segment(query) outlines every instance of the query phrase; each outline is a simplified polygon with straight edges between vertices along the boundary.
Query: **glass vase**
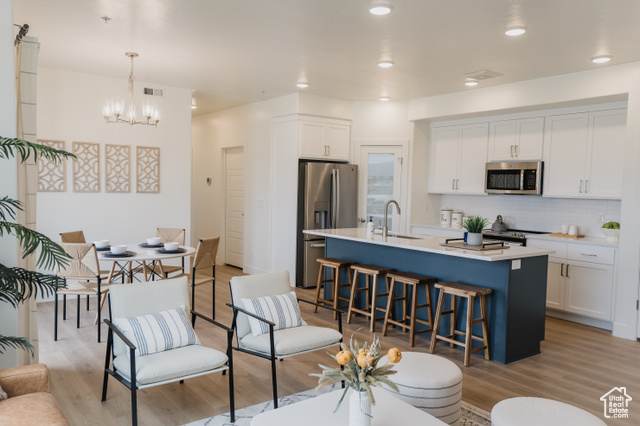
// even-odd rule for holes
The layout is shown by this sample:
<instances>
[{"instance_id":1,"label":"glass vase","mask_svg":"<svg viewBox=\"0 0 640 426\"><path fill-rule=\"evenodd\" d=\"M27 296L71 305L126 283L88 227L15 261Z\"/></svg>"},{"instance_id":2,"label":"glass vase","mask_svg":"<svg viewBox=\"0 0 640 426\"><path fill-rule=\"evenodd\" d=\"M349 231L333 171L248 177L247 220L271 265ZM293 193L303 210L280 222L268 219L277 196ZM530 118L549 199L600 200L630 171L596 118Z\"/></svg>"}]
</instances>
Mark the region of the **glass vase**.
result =
<instances>
[{"instance_id":1,"label":"glass vase","mask_svg":"<svg viewBox=\"0 0 640 426\"><path fill-rule=\"evenodd\" d=\"M362 391L360 392L356 391L352 391L350 395L349 404L349 426L370 426L372 418L371 413L371 401L366 392Z\"/></svg>"}]
</instances>

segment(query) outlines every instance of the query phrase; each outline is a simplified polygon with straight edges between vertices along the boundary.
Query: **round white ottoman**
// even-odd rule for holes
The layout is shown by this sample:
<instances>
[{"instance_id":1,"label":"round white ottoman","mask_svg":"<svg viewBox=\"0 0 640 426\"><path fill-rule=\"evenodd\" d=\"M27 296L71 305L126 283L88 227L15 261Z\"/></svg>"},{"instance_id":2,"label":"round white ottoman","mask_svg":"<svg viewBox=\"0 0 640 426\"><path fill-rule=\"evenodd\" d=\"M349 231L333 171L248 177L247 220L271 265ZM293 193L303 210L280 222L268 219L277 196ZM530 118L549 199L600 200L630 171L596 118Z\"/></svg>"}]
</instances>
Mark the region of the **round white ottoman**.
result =
<instances>
[{"instance_id":1,"label":"round white ottoman","mask_svg":"<svg viewBox=\"0 0 640 426\"><path fill-rule=\"evenodd\" d=\"M527 397L518 397L504 400L495 405L491 412L491 421L493 426L579 426L606 426L606 423L594 415L574 406L561 402L545 398Z\"/></svg>"},{"instance_id":2,"label":"round white ottoman","mask_svg":"<svg viewBox=\"0 0 640 426\"><path fill-rule=\"evenodd\" d=\"M462 389L462 372L454 363L440 356L425 353L413 352L403 352L401 361L393 367L398 372L388 378L398 386L399 394L385 387L390 392L400 399L428 413L450 425L458 425L461 413Z\"/></svg>"}]
</instances>

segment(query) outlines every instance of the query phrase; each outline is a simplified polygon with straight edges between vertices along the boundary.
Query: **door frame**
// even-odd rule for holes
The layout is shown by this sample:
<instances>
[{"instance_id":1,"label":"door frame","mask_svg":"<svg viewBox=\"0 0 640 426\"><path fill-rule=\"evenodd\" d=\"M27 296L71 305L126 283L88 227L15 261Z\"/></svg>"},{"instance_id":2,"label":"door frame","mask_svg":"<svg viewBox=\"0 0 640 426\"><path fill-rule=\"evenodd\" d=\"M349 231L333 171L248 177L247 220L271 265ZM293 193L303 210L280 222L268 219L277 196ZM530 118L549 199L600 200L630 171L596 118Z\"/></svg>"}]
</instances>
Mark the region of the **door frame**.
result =
<instances>
[{"instance_id":1,"label":"door frame","mask_svg":"<svg viewBox=\"0 0 640 426\"><path fill-rule=\"evenodd\" d=\"M409 140L355 140L353 157L359 168L359 191L362 184L363 159L361 157L362 146L369 146L378 148L383 147L401 147L402 163L400 188L401 194L399 202L402 213L400 216L400 223L398 232L409 232L409 228L411 223L410 216L411 199L409 192L411 188L409 180L411 164L409 160L411 156ZM357 208L359 218L361 212L360 199L359 195ZM362 226L365 224L358 222L358 226Z\"/></svg>"},{"instance_id":2,"label":"door frame","mask_svg":"<svg viewBox=\"0 0 640 426\"><path fill-rule=\"evenodd\" d=\"M245 149L244 145L239 145L235 146L230 146L222 148L221 181L222 182L221 213L220 222L221 226L221 230L220 234L222 242L222 252L220 255L220 249L218 257L222 258L224 264L226 264L226 238L227 234L226 219L227 178L227 158L228 154L237 151L241 151L244 157L245 153ZM244 272L246 267L247 251L246 237L247 229L247 222L246 215L244 215L243 228L243 263L242 268ZM245 173L245 183L244 194L245 207L244 211L246 212L246 167L244 167Z\"/></svg>"}]
</instances>

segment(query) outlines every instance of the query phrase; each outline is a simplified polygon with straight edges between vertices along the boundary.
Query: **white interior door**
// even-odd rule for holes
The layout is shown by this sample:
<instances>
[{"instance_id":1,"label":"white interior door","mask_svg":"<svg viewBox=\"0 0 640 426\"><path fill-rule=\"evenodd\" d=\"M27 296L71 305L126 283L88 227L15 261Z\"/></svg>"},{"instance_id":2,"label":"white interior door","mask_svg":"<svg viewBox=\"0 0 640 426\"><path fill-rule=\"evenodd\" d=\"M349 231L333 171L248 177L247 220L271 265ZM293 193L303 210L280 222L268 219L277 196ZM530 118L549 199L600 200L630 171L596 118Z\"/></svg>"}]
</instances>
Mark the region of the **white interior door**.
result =
<instances>
[{"instance_id":1,"label":"white interior door","mask_svg":"<svg viewBox=\"0 0 640 426\"><path fill-rule=\"evenodd\" d=\"M384 216L384 207L387 201L394 199L403 207L402 193L403 165L403 147L395 145L381 146L362 145L360 154L359 199L359 226L365 226L371 216L376 228L383 224ZM400 217L397 213L395 206L389 206L388 229L400 231Z\"/></svg>"},{"instance_id":2,"label":"white interior door","mask_svg":"<svg viewBox=\"0 0 640 426\"><path fill-rule=\"evenodd\" d=\"M244 235L245 223L244 219L245 191L244 166L244 155L243 148L231 148L226 150L225 155L225 263L240 268L244 268Z\"/></svg>"}]
</instances>

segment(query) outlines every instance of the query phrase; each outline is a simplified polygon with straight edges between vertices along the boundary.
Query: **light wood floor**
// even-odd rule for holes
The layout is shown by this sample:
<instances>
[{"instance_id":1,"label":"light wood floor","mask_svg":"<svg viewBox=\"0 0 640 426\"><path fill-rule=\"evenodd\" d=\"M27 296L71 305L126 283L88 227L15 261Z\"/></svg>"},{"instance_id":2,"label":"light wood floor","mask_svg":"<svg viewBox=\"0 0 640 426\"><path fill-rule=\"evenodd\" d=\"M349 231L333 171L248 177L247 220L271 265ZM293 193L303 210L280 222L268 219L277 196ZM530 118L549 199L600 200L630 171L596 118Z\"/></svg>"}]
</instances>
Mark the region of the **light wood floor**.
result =
<instances>
[{"instance_id":1,"label":"light wood floor","mask_svg":"<svg viewBox=\"0 0 640 426\"><path fill-rule=\"evenodd\" d=\"M463 372L463 400L488 411L502 399L519 396L545 397L570 403L603 418L603 403L598 399L614 387L626 387L628 394L634 398L630 405L630 419L618 420L606 419L607 424L625 426L640 424L640 343L612 337L609 332L556 319L548 318L541 354L506 365L472 355L470 368L462 367L463 351L439 345L438 353L460 366ZM68 303L68 320L60 321L58 341L53 342L53 302L38 304L40 360L48 366L52 374L52 392L72 425L130 425L130 409L129 390L114 380L110 379L107 402L102 403L100 399L106 342L96 343L96 328L93 324L95 305L94 299L91 311L81 310L81 329L75 329L75 302ZM226 376L214 374L189 380L182 384L176 383L142 390L138 395L140 423L144 425L180 425L228 411L228 389ZM245 354L234 352L236 408L241 408L271 399L270 362ZM320 371L316 364L331 362L324 350L287 359L278 364L279 395L283 396L313 388L318 380L307 374ZM217 266L216 319L230 325L232 312L225 305L229 300L228 280L234 275L241 274L240 270L231 267ZM387 337L380 337L383 349L395 346L402 351L428 351L428 338L423 335L417 336L415 348L408 347L408 335L391 328ZM225 333L198 320L196 330L203 344L224 350ZM315 314L309 306L300 304L303 316L310 325L334 326L333 316L324 312ZM359 329L355 337L362 342L371 339L364 318L355 318L349 326L345 323L344 334L346 338ZM204 313L210 312L211 297L210 287L205 285L197 289L196 309ZM314 298L312 290L297 290L301 296L310 300Z\"/></svg>"}]
</instances>

